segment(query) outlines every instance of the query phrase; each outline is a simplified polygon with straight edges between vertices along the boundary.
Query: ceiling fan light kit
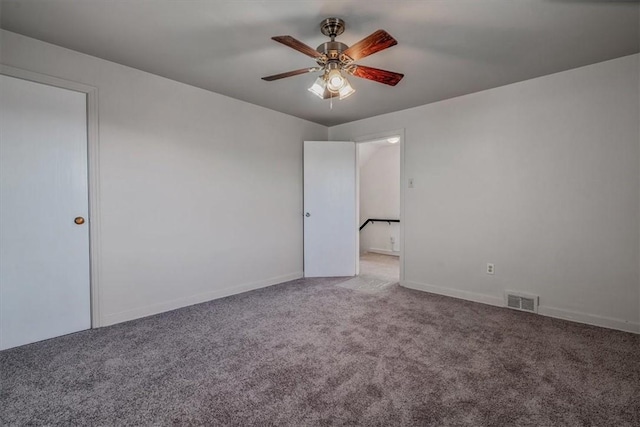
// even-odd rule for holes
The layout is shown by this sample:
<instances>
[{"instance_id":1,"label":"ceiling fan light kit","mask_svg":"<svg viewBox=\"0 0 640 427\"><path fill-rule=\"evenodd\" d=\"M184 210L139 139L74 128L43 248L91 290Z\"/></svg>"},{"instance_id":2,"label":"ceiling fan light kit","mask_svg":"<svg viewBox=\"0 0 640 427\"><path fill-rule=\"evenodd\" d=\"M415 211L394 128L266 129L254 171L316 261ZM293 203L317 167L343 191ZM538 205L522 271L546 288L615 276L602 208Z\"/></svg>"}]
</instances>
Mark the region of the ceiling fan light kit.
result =
<instances>
[{"instance_id":1,"label":"ceiling fan light kit","mask_svg":"<svg viewBox=\"0 0 640 427\"><path fill-rule=\"evenodd\" d=\"M292 48L311 57L316 60L318 66L291 71L261 78L266 81L272 81L297 75L320 71L323 75L319 76L308 90L315 95L322 99L332 99L336 97L342 100L353 94L355 90L351 85L345 75L346 74L394 86L403 78L403 74L393 72L355 64L355 61L393 46L398 42L384 30L377 31L350 47L343 43L335 41L336 36L341 35L345 29L345 24L343 20L338 18L327 18L320 23L321 33L327 36L332 40L321 44L316 50L288 35L272 37L272 39Z\"/></svg>"},{"instance_id":2,"label":"ceiling fan light kit","mask_svg":"<svg viewBox=\"0 0 640 427\"><path fill-rule=\"evenodd\" d=\"M327 86L330 91L334 93L338 92L339 90L344 84L346 80L342 75L339 69L335 68L329 71L326 75Z\"/></svg>"},{"instance_id":3,"label":"ceiling fan light kit","mask_svg":"<svg viewBox=\"0 0 640 427\"><path fill-rule=\"evenodd\" d=\"M322 99L324 98L325 91L327 91L326 85L326 81L324 80L323 76L319 77L318 77L311 87L308 89L309 91Z\"/></svg>"}]
</instances>

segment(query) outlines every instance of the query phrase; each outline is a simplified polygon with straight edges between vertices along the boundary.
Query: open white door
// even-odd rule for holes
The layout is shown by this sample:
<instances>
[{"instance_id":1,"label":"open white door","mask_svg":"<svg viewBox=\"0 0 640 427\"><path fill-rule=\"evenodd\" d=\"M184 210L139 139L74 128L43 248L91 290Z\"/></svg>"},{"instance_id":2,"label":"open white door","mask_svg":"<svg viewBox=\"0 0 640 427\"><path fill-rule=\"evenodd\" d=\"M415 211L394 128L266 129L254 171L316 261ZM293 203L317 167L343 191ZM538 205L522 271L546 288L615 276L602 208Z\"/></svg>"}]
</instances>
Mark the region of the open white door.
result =
<instances>
[{"instance_id":1,"label":"open white door","mask_svg":"<svg viewBox=\"0 0 640 427\"><path fill-rule=\"evenodd\" d=\"M90 328L90 300L87 157L87 113L86 94L11 77L0 74L0 350Z\"/></svg>"},{"instance_id":2,"label":"open white door","mask_svg":"<svg viewBox=\"0 0 640 427\"><path fill-rule=\"evenodd\" d=\"M354 276L356 272L356 243L357 235L356 200L356 154L354 142L304 141L304 269L305 277L325 277Z\"/></svg>"}]
</instances>

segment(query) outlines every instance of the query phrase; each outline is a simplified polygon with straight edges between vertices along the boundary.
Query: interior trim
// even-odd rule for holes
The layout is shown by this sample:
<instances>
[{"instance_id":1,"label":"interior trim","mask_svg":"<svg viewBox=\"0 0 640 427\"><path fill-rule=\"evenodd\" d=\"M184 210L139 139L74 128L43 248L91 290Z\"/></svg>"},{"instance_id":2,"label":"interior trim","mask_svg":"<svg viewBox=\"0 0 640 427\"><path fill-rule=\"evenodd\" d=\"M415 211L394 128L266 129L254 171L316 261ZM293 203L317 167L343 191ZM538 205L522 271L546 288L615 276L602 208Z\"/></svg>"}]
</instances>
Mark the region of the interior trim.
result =
<instances>
[{"instance_id":1,"label":"interior trim","mask_svg":"<svg viewBox=\"0 0 640 427\"><path fill-rule=\"evenodd\" d=\"M303 271L292 273L263 280L242 284L234 285L223 288L159 303L105 315L103 327L123 322L166 312L173 310L230 296L298 279L305 277Z\"/></svg>"},{"instance_id":2,"label":"interior trim","mask_svg":"<svg viewBox=\"0 0 640 427\"><path fill-rule=\"evenodd\" d=\"M538 308L538 314L543 316L566 320L584 324L640 334L640 323L627 321L623 319L600 316L582 312L577 312L569 310L540 305ZM400 284L407 288L431 293L499 307L504 307L504 300L503 298L461 290L430 285L416 282L407 281Z\"/></svg>"}]
</instances>

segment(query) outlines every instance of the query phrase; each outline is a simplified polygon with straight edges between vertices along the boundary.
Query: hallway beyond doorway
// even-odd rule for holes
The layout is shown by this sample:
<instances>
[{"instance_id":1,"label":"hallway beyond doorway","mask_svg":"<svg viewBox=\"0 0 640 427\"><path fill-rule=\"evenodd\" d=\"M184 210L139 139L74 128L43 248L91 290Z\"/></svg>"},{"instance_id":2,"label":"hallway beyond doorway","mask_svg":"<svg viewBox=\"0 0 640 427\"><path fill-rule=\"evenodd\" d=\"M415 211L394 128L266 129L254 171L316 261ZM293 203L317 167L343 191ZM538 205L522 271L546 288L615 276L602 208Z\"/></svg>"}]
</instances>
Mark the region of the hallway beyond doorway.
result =
<instances>
[{"instance_id":1,"label":"hallway beyond doorway","mask_svg":"<svg viewBox=\"0 0 640 427\"><path fill-rule=\"evenodd\" d=\"M399 280L399 258L395 256L386 255L374 253L365 253L360 255L360 274L357 276L337 284L337 286L362 292L373 294L384 293L390 290L398 284Z\"/></svg>"},{"instance_id":2,"label":"hallway beyond doorway","mask_svg":"<svg viewBox=\"0 0 640 427\"><path fill-rule=\"evenodd\" d=\"M368 253L360 254L360 275L384 279L396 282L399 281L399 257L395 256L373 253Z\"/></svg>"}]
</instances>

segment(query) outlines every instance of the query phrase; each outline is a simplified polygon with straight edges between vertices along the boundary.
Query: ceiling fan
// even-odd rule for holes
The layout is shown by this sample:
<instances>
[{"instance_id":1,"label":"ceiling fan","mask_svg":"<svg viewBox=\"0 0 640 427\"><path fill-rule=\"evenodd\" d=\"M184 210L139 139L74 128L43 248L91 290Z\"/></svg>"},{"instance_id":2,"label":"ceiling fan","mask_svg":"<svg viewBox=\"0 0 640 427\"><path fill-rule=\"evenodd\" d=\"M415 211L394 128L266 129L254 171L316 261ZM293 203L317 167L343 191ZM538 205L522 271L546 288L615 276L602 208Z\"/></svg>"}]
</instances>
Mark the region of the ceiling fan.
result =
<instances>
[{"instance_id":1,"label":"ceiling fan","mask_svg":"<svg viewBox=\"0 0 640 427\"><path fill-rule=\"evenodd\" d=\"M315 59L319 66L300 69L261 78L266 81L272 81L284 78L313 72L322 71L321 75L308 90L323 99L337 97L343 99L356 92L342 73L394 86L403 78L403 74L355 64L358 60L398 44L396 40L384 30L378 30L350 47L343 43L334 40L345 31L345 24L343 20L338 18L327 18L320 23L321 33L331 38L331 41L323 43L315 49L288 35L271 37L276 41L292 48Z\"/></svg>"}]
</instances>

